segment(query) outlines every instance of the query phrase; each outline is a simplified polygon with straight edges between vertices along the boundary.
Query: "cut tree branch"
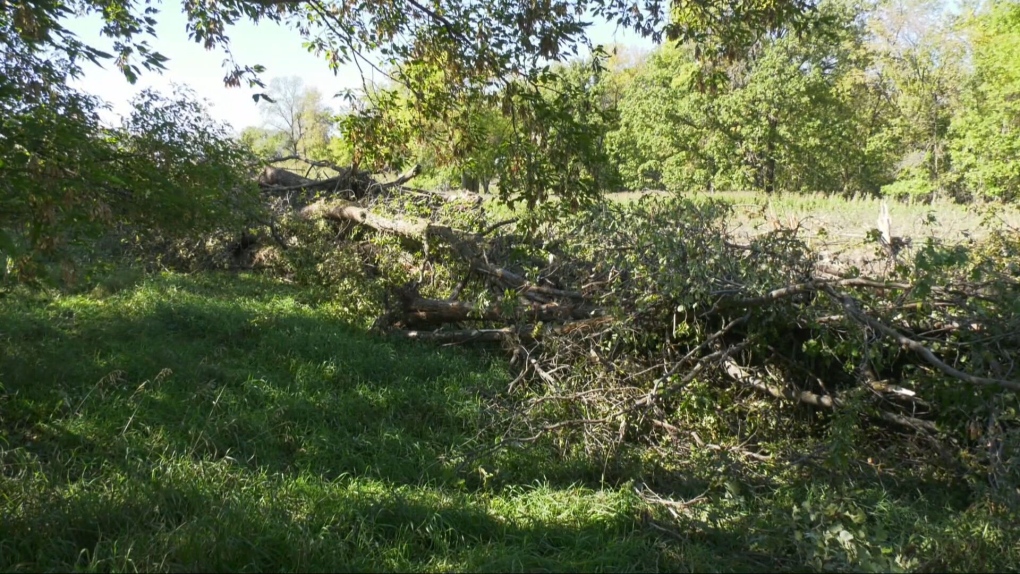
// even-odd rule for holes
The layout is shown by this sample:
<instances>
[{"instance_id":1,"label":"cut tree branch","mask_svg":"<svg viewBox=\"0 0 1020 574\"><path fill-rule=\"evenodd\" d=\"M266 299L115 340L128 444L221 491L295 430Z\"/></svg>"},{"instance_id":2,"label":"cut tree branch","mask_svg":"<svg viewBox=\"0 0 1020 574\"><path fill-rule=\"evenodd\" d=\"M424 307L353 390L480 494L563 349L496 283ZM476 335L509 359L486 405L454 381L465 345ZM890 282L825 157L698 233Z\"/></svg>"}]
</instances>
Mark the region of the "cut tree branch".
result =
<instances>
[{"instance_id":1,"label":"cut tree branch","mask_svg":"<svg viewBox=\"0 0 1020 574\"><path fill-rule=\"evenodd\" d=\"M977 385L997 386L1020 392L1020 383L1012 381L974 376L954 368L941 360L929 349L920 343L903 335L894 329L883 324L859 310L852 298L839 294L830 287L826 287L826 293L840 303L848 315L858 322L894 340L904 348L913 351L919 355L929 364L945 374L962 381Z\"/></svg>"},{"instance_id":2,"label":"cut tree branch","mask_svg":"<svg viewBox=\"0 0 1020 574\"><path fill-rule=\"evenodd\" d=\"M725 373L739 383L775 397L788 399L815 406L833 410L844 405L838 397L822 395L808 391L783 388L769 384L760 378L753 375L728 358L725 362ZM936 433L938 429L934 422L880 410L877 415L882 419L897 425L906 427L916 430L921 429L932 433Z\"/></svg>"}]
</instances>

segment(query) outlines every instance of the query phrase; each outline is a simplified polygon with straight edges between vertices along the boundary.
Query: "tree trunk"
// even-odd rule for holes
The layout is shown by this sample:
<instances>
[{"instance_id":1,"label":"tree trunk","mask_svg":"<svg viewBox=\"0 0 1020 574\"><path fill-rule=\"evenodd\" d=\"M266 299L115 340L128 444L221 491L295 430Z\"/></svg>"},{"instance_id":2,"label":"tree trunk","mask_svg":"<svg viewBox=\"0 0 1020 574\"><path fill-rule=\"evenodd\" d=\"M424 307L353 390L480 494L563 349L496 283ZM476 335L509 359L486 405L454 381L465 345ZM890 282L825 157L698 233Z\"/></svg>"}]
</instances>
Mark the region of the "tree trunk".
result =
<instances>
[{"instance_id":1,"label":"tree trunk","mask_svg":"<svg viewBox=\"0 0 1020 574\"><path fill-rule=\"evenodd\" d=\"M478 178L464 171L461 175L461 186L462 188L471 192L477 194L479 190L479 182Z\"/></svg>"}]
</instances>

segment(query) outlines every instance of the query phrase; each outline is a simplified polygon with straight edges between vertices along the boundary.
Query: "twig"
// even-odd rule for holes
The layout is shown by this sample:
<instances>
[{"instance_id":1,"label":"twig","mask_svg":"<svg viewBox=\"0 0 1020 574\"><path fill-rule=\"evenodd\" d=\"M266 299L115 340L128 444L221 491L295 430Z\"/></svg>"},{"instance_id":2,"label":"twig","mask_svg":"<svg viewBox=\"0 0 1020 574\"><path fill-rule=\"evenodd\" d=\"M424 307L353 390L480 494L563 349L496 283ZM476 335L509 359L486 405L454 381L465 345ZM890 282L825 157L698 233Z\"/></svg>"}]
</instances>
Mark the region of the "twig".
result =
<instances>
[{"instance_id":1,"label":"twig","mask_svg":"<svg viewBox=\"0 0 1020 574\"><path fill-rule=\"evenodd\" d=\"M710 314L720 310L734 308L746 309L765 306L778 300L799 294L821 290L833 286L863 287L875 289L891 289L908 290L912 287L909 283L887 282L861 278L847 278L849 279L829 280L817 279L802 283L789 285L781 288L775 289L763 295L756 297L734 299L722 297L706 314Z\"/></svg>"},{"instance_id":2,"label":"twig","mask_svg":"<svg viewBox=\"0 0 1020 574\"><path fill-rule=\"evenodd\" d=\"M489 226L479 234L482 236L485 236L500 228L517 222L519 218L512 218L497 222Z\"/></svg>"}]
</instances>

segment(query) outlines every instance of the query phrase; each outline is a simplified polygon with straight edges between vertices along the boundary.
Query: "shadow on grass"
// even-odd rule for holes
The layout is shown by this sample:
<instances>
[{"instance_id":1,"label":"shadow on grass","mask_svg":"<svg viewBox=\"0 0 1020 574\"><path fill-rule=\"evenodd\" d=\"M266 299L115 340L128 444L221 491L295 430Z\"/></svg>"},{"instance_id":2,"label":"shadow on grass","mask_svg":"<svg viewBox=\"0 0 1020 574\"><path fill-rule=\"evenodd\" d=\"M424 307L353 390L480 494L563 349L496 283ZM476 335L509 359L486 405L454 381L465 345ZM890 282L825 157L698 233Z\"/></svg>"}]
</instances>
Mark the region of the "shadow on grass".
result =
<instances>
[{"instance_id":1,"label":"shadow on grass","mask_svg":"<svg viewBox=\"0 0 1020 574\"><path fill-rule=\"evenodd\" d=\"M114 301L62 300L45 307L3 308L1 336L6 342L0 356L0 379L8 403L3 424L8 435L32 441L26 447L37 453L97 447L108 460L128 449L154 457L187 457L201 461L232 457L256 471L293 473L299 471L334 478L353 471L399 482L437 479L436 464L453 441L474 434L482 416L479 393L493 391L506 383L506 371L497 363L471 351L433 348L375 337L295 301L277 284L271 293L255 293L232 282L210 296L208 284L190 289L176 276ZM64 439L40 442L31 437L49 433ZM102 447L75 444L75 435Z\"/></svg>"},{"instance_id":2,"label":"shadow on grass","mask_svg":"<svg viewBox=\"0 0 1020 574\"><path fill-rule=\"evenodd\" d=\"M473 350L436 348L375 337L331 314L323 301L302 301L302 292L255 276L171 276L156 279L108 298L66 297L47 302L7 299L0 308L0 373L4 519L0 529L0 569L308 570L365 569L651 570L661 557L651 538L638 531L636 501L624 493L551 486L543 478L559 472L539 453L527 475L505 477L505 482L547 485L495 491L456 476L449 459L485 425L484 396L506 386L509 378L503 365Z\"/></svg>"},{"instance_id":3,"label":"shadow on grass","mask_svg":"<svg viewBox=\"0 0 1020 574\"><path fill-rule=\"evenodd\" d=\"M204 480L194 476L163 476L160 480L138 481L123 490L102 485L63 503L50 502L4 525L4 570L69 569L102 570L351 571L453 570L464 571L655 571L656 551L636 534L634 522L625 514L577 522L557 520L558 516L528 519L493 516L486 504L466 494L443 495L418 489L391 487L364 481L324 482L283 480L271 477L234 482L214 481L234 474L220 465L203 465ZM9 562L14 556L30 560Z\"/></svg>"}]
</instances>

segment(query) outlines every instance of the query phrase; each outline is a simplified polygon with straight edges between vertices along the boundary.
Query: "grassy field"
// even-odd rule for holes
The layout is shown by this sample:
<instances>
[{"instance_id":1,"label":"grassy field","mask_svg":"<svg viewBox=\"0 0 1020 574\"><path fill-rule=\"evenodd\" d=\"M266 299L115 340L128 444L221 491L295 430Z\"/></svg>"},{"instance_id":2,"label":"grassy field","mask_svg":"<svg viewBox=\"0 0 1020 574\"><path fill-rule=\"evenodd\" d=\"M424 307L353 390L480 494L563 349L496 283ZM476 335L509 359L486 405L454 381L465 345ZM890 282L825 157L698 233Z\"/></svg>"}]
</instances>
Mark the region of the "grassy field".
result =
<instances>
[{"instance_id":1,"label":"grassy field","mask_svg":"<svg viewBox=\"0 0 1020 574\"><path fill-rule=\"evenodd\" d=\"M805 446L796 458L744 459L717 444L698 449L684 468L617 467L547 443L511 449L464 463L463 453L493 444L501 429L487 428L486 402L510 384L510 369L503 356L470 349L436 347L390 340L368 333L369 317L353 316L343 301L253 274L144 275L121 272L78 294L7 293L0 305L0 571L642 571L995 570L1020 568L1015 511L990 504L977 487L876 459L874 467L832 471ZM652 502L636 493L646 482L662 496L692 504Z\"/></svg>"},{"instance_id":2,"label":"grassy field","mask_svg":"<svg viewBox=\"0 0 1020 574\"><path fill-rule=\"evenodd\" d=\"M961 204L946 200L929 203L907 203L866 196L847 198L822 194L778 194L771 196L756 192L701 192L688 195L695 201L713 199L730 203L733 207L733 216L728 226L736 237L749 238L769 231L796 229L799 236L831 266L844 269L850 265L858 266L867 274L877 275L883 273L885 258L868 237L875 230L883 201L888 205L892 235L911 240L902 256L908 258L929 239L950 244L964 244L982 240L993 233L1020 232L1020 209L1017 205L989 204ZM626 203L635 201L645 195L654 195L666 192L624 192L609 194L610 200Z\"/></svg>"},{"instance_id":3,"label":"grassy field","mask_svg":"<svg viewBox=\"0 0 1020 574\"><path fill-rule=\"evenodd\" d=\"M778 194L771 196L755 192L691 193L693 199L717 199L731 203L734 207L733 228L747 234L782 228L800 227L808 236L823 237L830 242L853 242L865 239L869 230L875 228L883 199L866 196L848 198L819 194ZM998 224L1020 230L1020 209L1016 205L992 204L960 204L946 200L932 203L908 203L886 200L892 221L893 235L915 238L921 238L935 234L942 239L951 242L983 238ZM609 193L611 200L623 202L634 201L646 194L638 192Z\"/></svg>"},{"instance_id":4,"label":"grassy field","mask_svg":"<svg viewBox=\"0 0 1020 574\"><path fill-rule=\"evenodd\" d=\"M505 366L477 353L387 342L343 321L326 301L310 301L286 285L250 276L170 276L145 281L111 296L6 297L0 306L0 570L171 571L652 570L664 563L653 536L639 528L636 500L627 488L588 487L561 472L546 475L543 460L531 460L533 471L494 491L479 474L465 479L453 473L450 451L478 434L480 396L508 383Z\"/></svg>"}]
</instances>

